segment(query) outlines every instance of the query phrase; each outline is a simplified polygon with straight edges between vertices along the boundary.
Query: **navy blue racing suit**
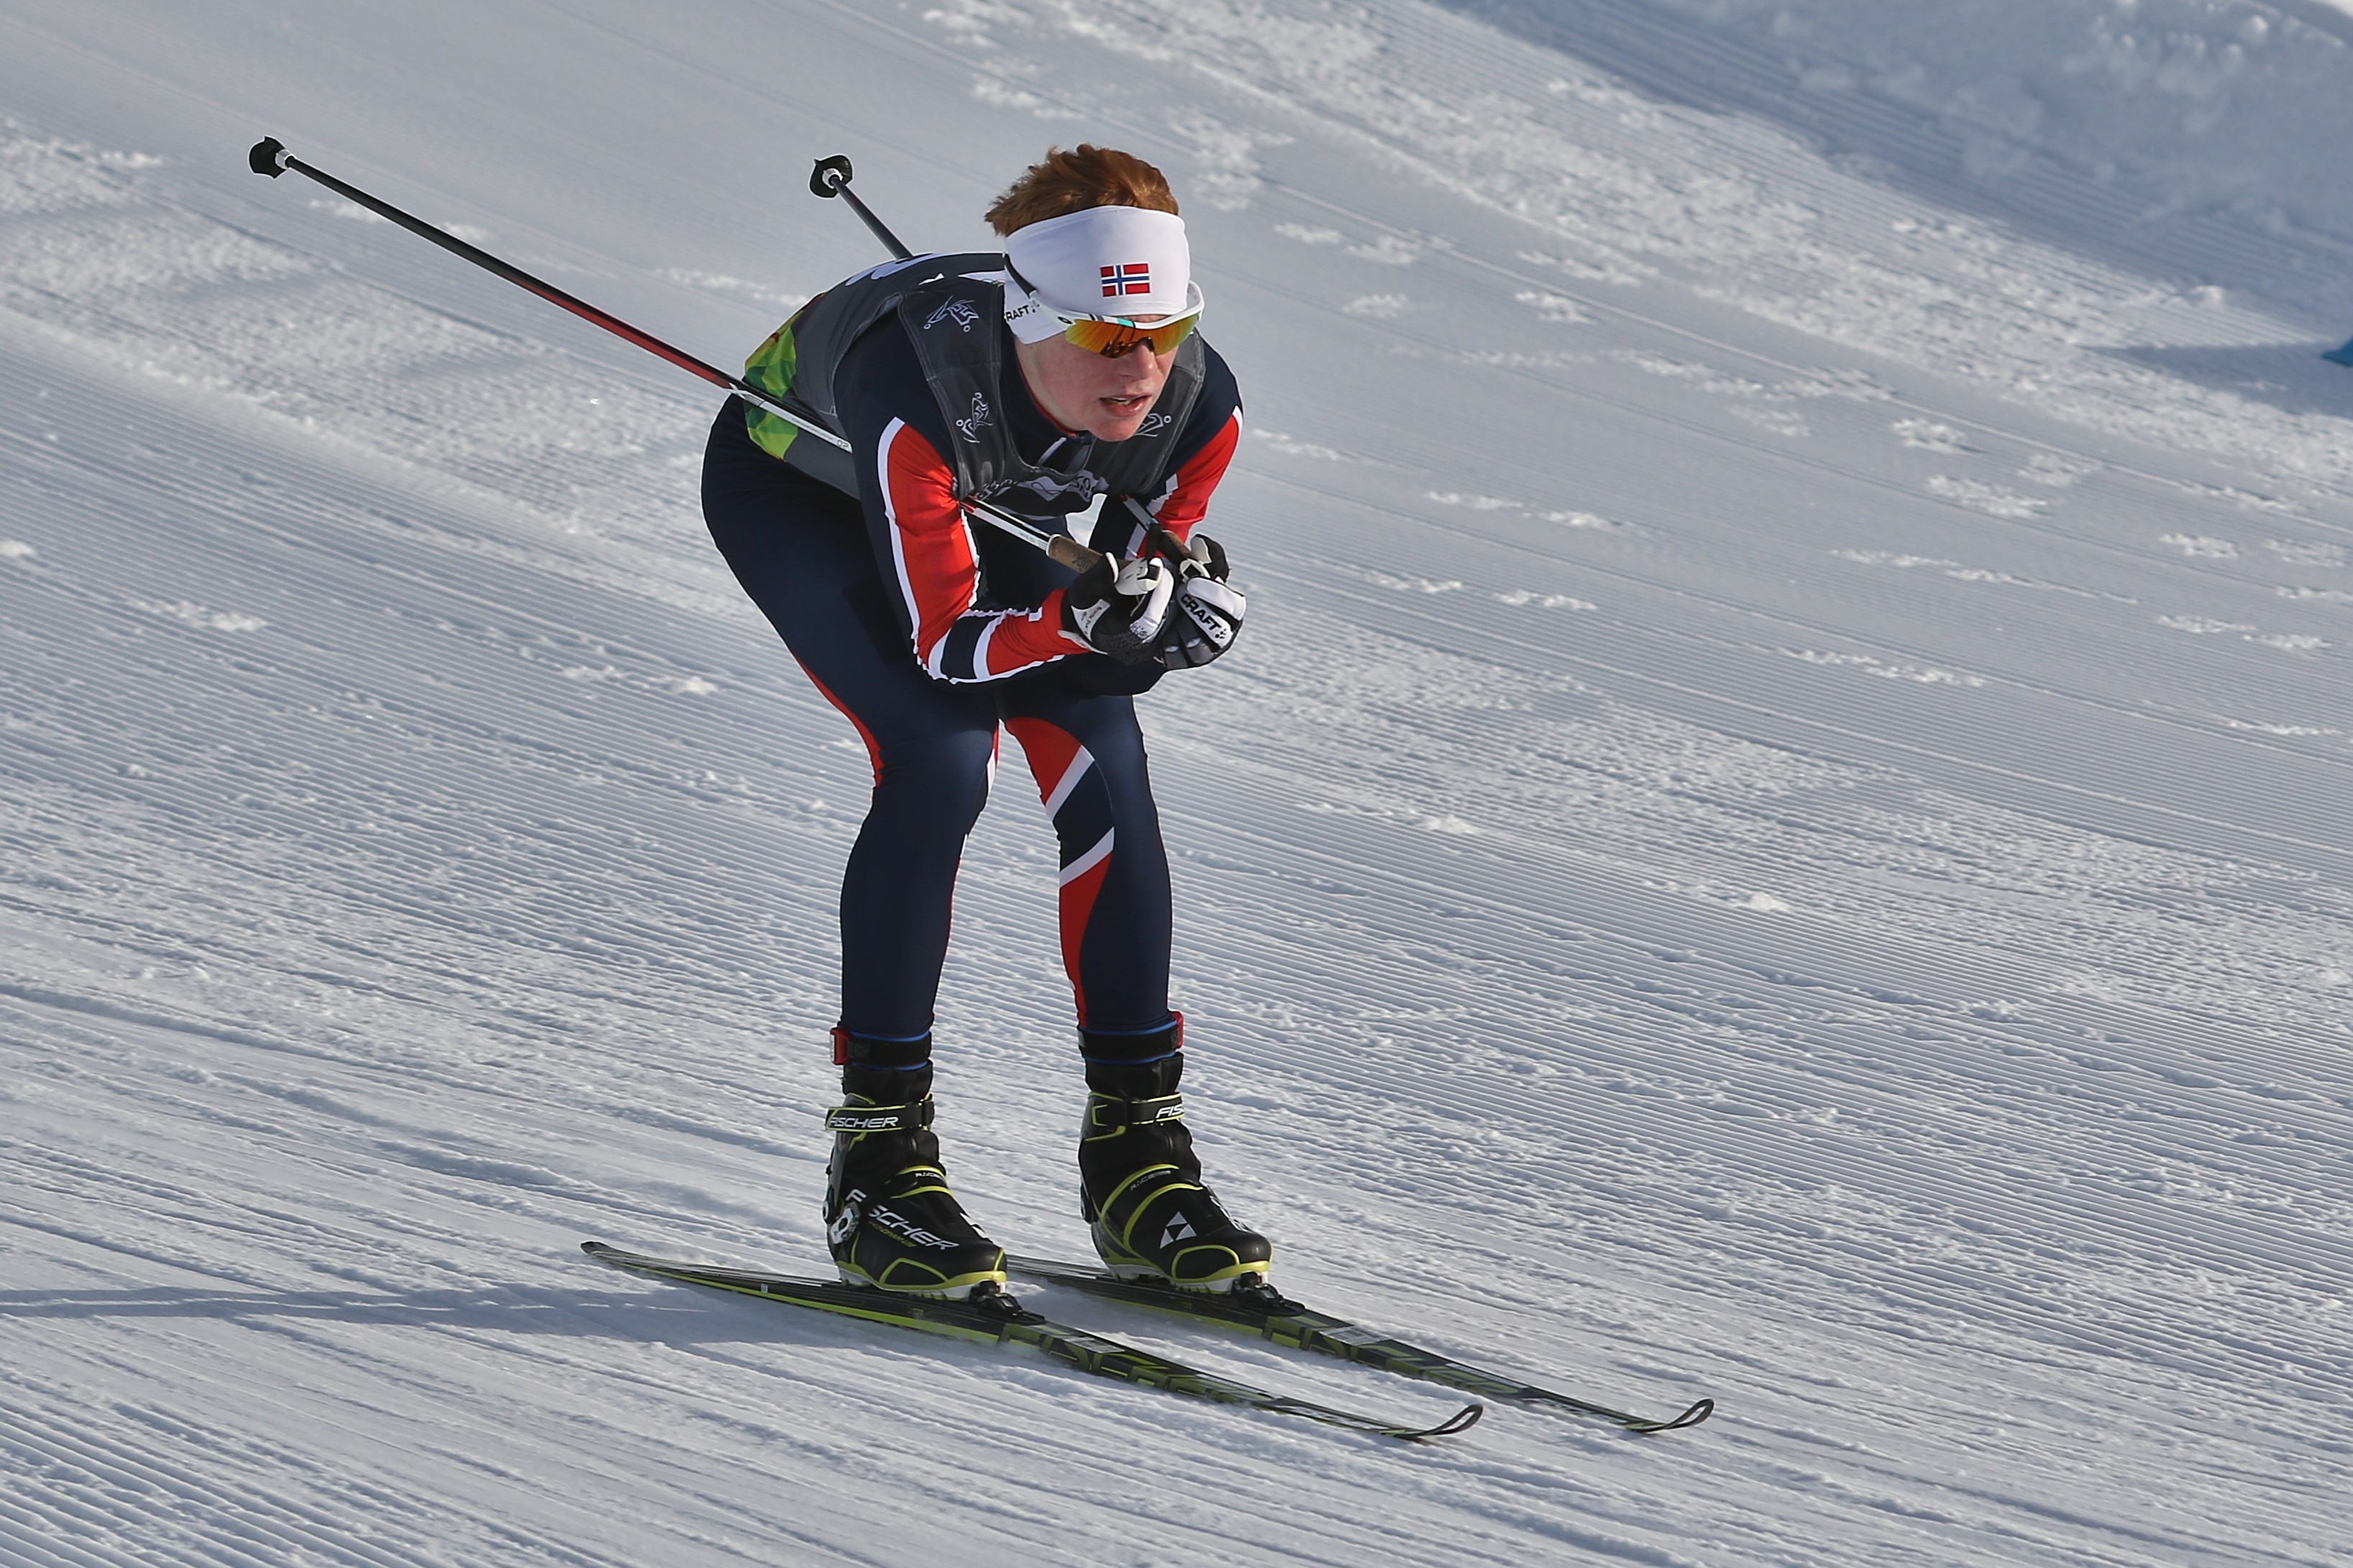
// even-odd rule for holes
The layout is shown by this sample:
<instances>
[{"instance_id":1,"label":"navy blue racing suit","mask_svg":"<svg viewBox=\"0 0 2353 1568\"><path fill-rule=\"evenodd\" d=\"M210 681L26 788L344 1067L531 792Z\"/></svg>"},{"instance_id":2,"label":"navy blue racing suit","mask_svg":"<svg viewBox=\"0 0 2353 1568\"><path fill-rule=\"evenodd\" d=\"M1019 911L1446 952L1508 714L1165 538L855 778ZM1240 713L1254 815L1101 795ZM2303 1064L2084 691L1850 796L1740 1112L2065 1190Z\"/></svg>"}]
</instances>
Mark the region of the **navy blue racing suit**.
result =
<instances>
[{"instance_id":1,"label":"navy blue racing suit","mask_svg":"<svg viewBox=\"0 0 2353 1568\"><path fill-rule=\"evenodd\" d=\"M713 424L703 468L703 507L712 535L734 574L822 693L855 725L873 763L874 794L844 875L840 909L843 966L840 1028L849 1038L928 1049L962 845L986 803L1002 726L1020 742L1060 840L1061 944L1088 1055L1118 1059L1123 1037L1155 1041L1170 1035L1171 882L1132 694L1150 682L1061 632L1061 594L1072 575L1029 545L965 519L955 500L946 424L904 331L888 321L859 338L838 370L839 403L861 481L855 499L768 455L747 434L743 404L731 400ZM1239 401L1230 372L1211 350L1204 386L1173 447L1165 483L1143 502L1181 540L1198 519L1239 439ZM1022 386L1008 334L1002 403L1022 457L1083 479L1089 439L1059 431ZM1133 552L1131 519L1107 505L1094 542ZM1059 505L1074 508L1086 498L1082 481Z\"/></svg>"}]
</instances>

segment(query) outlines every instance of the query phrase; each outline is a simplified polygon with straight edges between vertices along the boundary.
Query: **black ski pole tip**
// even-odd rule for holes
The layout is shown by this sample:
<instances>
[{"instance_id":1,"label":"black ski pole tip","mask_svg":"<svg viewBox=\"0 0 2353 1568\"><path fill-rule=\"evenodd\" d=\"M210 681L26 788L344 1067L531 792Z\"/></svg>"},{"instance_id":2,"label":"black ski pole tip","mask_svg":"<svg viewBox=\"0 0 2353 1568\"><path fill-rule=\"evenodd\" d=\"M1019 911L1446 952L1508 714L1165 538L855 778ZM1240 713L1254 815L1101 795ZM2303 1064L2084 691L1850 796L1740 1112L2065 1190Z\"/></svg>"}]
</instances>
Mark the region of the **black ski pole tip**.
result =
<instances>
[{"instance_id":1,"label":"black ski pole tip","mask_svg":"<svg viewBox=\"0 0 2353 1568\"><path fill-rule=\"evenodd\" d=\"M286 166L280 161L286 152L284 145L274 138L265 138L254 144L249 153L249 165L255 173L271 177L278 177Z\"/></svg>"},{"instance_id":2,"label":"black ski pole tip","mask_svg":"<svg viewBox=\"0 0 2353 1568\"><path fill-rule=\"evenodd\" d=\"M822 198L832 198L852 180L851 162L843 154L816 160L810 184L812 194Z\"/></svg>"}]
</instances>

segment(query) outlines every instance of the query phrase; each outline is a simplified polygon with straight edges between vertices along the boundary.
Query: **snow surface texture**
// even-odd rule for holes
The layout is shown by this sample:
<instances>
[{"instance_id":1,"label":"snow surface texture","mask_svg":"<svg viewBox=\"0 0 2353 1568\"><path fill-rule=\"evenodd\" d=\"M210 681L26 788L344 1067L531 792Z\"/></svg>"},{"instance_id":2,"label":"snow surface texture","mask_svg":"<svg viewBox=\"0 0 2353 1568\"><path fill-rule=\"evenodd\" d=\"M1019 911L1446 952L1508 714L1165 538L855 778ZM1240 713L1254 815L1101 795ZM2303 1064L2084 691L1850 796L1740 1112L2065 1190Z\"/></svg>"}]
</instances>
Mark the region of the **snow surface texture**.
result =
<instances>
[{"instance_id":1,"label":"snow surface texture","mask_svg":"<svg viewBox=\"0 0 2353 1568\"><path fill-rule=\"evenodd\" d=\"M2327 1564L2353 1535L2346 1307L2353 888L2353 374L2316 357L2353 329L2347 16L2328 4L1494 1L1463 9L1270 0L331 5L0 3L0 1560L14 1563L1411 1563ZM1241 649L1146 704L1177 875L1196 1127L1228 1199L1275 1235L1294 1292L1473 1359L1646 1411L1716 1395L1714 1423L1652 1441L1508 1408L1446 1445L1410 1449L1095 1382L1045 1363L607 1274L572 1250L585 1235L741 1262L817 1260L835 880L866 789L863 752L741 599L702 535L693 496L709 390L302 183L244 170L261 133L716 361L874 252L849 215L803 194L810 158L847 151L869 199L921 244L976 244L986 200L1050 141L1126 144L1171 170L1253 428L1215 518L1253 598ZM968 856L943 1024L942 1131L966 1201L1002 1241L1080 1254L1068 1149L1078 1092L1052 931L1052 844L1024 783L1008 773ZM1270 1386L1402 1416L1448 1409L1438 1391L1038 1291L1039 1305Z\"/></svg>"}]
</instances>

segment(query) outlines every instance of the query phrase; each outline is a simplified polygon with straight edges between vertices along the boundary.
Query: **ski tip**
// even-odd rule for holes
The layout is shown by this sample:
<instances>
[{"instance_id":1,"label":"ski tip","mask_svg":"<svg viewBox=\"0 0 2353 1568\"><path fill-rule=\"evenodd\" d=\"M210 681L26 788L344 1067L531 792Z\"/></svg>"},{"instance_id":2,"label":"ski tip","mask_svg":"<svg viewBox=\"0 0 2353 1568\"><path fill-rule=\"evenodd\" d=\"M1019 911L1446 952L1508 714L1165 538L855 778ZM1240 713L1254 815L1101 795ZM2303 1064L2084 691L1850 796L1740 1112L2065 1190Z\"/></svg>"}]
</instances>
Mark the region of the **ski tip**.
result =
<instances>
[{"instance_id":1,"label":"ski tip","mask_svg":"<svg viewBox=\"0 0 2353 1568\"><path fill-rule=\"evenodd\" d=\"M1477 1424L1484 1415L1486 1406L1482 1403L1474 1402L1468 1405L1443 1422L1429 1428L1402 1435L1417 1440L1458 1434Z\"/></svg>"},{"instance_id":2,"label":"ski tip","mask_svg":"<svg viewBox=\"0 0 2353 1568\"><path fill-rule=\"evenodd\" d=\"M264 137L249 150L248 157L249 166L257 174L275 178L284 172L286 149L282 143L274 138Z\"/></svg>"},{"instance_id":3,"label":"ski tip","mask_svg":"<svg viewBox=\"0 0 2353 1568\"><path fill-rule=\"evenodd\" d=\"M1643 1435L1648 1435L1681 1429L1697 1425L1710 1417L1715 1408L1713 1398L1701 1398L1674 1417L1662 1421L1640 1423L1630 1429Z\"/></svg>"}]
</instances>

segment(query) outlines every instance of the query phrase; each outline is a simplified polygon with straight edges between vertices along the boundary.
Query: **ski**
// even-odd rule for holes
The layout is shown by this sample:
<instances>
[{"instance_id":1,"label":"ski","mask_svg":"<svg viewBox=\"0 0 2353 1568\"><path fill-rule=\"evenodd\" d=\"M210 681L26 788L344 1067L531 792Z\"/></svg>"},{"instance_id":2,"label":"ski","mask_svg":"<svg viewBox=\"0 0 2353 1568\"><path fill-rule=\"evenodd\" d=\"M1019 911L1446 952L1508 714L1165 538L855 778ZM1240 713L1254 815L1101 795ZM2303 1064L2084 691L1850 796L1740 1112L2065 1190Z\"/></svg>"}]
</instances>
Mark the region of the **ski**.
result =
<instances>
[{"instance_id":1,"label":"ski","mask_svg":"<svg viewBox=\"0 0 2353 1568\"><path fill-rule=\"evenodd\" d=\"M1045 1318L1020 1307L1008 1294L967 1301L915 1298L833 1280L801 1278L647 1256L587 1240L581 1249L598 1262L637 1273L742 1293L875 1322L986 1342L1023 1344L1087 1373L1220 1403L1301 1417L1344 1429L1405 1440L1421 1440L1461 1432L1483 1415L1483 1405L1473 1402L1433 1426L1401 1425L1262 1391Z\"/></svg>"},{"instance_id":2,"label":"ski","mask_svg":"<svg viewBox=\"0 0 2353 1568\"><path fill-rule=\"evenodd\" d=\"M1335 1356L1502 1402L1561 1408L1609 1421L1633 1433L1651 1434L1694 1426L1712 1415L1715 1401L1704 1397L1672 1417L1645 1417L1491 1373L1308 1308L1264 1286L1261 1290L1218 1295L1181 1291L1161 1281L1121 1279L1102 1267L1008 1255L1007 1268L1014 1273L1047 1283L1064 1285L1097 1297L1174 1312L1240 1329L1282 1345Z\"/></svg>"}]
</instances>

